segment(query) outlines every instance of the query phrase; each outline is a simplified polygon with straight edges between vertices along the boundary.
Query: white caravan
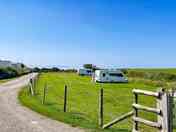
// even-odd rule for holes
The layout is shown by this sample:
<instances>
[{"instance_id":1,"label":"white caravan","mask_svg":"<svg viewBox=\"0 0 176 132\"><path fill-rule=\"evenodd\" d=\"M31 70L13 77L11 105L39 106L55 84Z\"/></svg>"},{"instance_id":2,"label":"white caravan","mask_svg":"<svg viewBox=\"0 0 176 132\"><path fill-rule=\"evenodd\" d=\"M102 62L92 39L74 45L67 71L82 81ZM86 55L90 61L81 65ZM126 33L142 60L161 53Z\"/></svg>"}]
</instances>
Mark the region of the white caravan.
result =
<instances>
[{"instance_id":1,"label":"white caravan","mask_svg":"<svg viewBox=\"0 0 176 132\"><path fill-rule=\"evenodd\" d=\"M78 74L84 76L84 75L91 76L92 74L92 70L90 69L79 69L78 72Z\"/></svg>"},{"instance_id":2,"label":"white caravan","mask_svg":"<svg viewBox=\"0 0 176 132\"><path fill-rule=\"evenodd\" d=\"M121 70L106 69L102 70L97 70L95 71L94 80L96 82L125 82L123 83L128 82L127 78L125 77L124 76L122 72L121 71Z\"/></svg>"}]
</instances>

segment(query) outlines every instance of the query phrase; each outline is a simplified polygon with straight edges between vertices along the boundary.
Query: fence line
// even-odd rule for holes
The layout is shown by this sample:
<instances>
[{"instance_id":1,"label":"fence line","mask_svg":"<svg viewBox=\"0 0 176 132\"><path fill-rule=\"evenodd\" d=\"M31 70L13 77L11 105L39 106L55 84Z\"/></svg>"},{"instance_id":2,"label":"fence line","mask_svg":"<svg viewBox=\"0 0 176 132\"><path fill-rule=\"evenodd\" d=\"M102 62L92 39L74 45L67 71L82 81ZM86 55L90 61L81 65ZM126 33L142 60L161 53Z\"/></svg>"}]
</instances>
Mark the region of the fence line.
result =
<instances>
[{"instance_id":1,"label":"fence line","mask_svg":"<svg viewBox=\"0 0 176 132\"><path fill-rule=\"evenodd\" d=\"M32 96L34 96L36 93L36 84L38 80L38 75L39 77L38 73L35 77L31 78L30 77L29 84L29 91Z\"/></svg>"},{"instance_id":2,"label":"fence line","mask_svg":"<svg viewBox=\"0 0 176 132\"><path fill-rule=\"evenodd\" d=\"M101 88L99 92L99 96L98 119L98 123L100 127L104 129L113 126L113 125L122 121L132 116L133 114L133 119L132 117L133 123L133 132L138 132L139 130L139 123L145 124L145 125L156 128L161 132L172 132L173 130L172 126L173 122L173 118L171 118L173 113L172 109L173 105L173 96L176 96L176 93L164 91L165 90L161 89L160 90L156 92L146 91L148 90L133 89L132 92L134 95L134 102L132 105L133 109L134 110L127 113L116 118L110 122L106 124L105 125L103 121L104 113L104 105L103 107L104 99L103 100L104 93L103 88ZM139 98L138 97L139 95L150 96L156 98L157 102L157 107L155 108L150 107L142 105L138 103ZM141 111L154 113L155 114L158 116L157 122L150 121L139 117L139 113L138 115L139 110ZM33 78L35 79L30 79L29 88L31 95L34 96L36 92L36 86L37 78ZM64 112L67 112L67 103L68 89L67 85L65 85L64 90L64 104L63 108ZM47 84L47 82L43 88L43 95L42 104L45 104L46 100L46 92L48 87Z\"/></svg>"}]
</instances>

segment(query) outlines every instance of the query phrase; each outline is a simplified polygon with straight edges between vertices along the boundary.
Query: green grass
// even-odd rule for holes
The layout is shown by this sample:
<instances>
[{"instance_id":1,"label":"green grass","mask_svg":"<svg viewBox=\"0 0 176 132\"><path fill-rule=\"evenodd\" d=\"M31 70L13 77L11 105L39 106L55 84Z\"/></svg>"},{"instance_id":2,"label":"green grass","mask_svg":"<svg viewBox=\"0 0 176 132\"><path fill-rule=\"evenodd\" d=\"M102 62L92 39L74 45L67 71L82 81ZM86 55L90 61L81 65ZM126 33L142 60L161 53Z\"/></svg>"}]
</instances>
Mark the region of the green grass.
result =
<instances>
[{"instance_id":1,"label":"green grass","mask_svg":"<svg viewBox=\"0 0 176 132\"><path fill-rule=\"evenodd\" d=\"M92 131L97 132L101 131L110 132L131 132L132 126L132 122L130 118L120 123L115 125L109 129L103 130L98 127L98 96L100 88L103 87L104 89L104 124L119 116L123 114L132 110L131 104L133 100L132 89L135 88L150 90L155 91L157 87L141 82L143 81L132 81L126 84L120 84L122 83L114 84L107 84L109 83L104 84L92 83L90 77L81 77L76 74L72 73L44 73L40 75L37 85L37 90L36 88L37 95L33 97L29 94L27 88L23 89L19 94L19 98L22 104L40 113L53 119L61 121L69 124L75 127L85 128ZM68 112L66 113L63 112L63 104L64 86L66 83L68 86ZM147 106L155 107L156 103L153 98L149 97L144 98L142 95L139 99L141 104L145 104ZM42 105L43 88L46 82L48 86L47 92L46 105ZM156 121L156 116L152 114L146 113L140 113L140 116L153 121ZM157 130L147 127L141 125L140 128L141 132L153 132Z\"/></svg>"},{"instance_id":2,"label":"green grass","mask_svg":"<svg viewBox=\"0 0 176 132\"><path fill-rule=\"evenodd\" d=\"M7 82L8 81L13 80L11 79L0 79L0 84L3 83Z\"/></svg>"},{"instance_id":3,"label":"green grass","mask_svg":"<svg viewBox=\"0 0 176 132\"><path fill-rule=\"evenodd\" d=\"M7 81L3 79L4 80L0 80L0 83L3 83Z\"/></svg>"}]
</instances>

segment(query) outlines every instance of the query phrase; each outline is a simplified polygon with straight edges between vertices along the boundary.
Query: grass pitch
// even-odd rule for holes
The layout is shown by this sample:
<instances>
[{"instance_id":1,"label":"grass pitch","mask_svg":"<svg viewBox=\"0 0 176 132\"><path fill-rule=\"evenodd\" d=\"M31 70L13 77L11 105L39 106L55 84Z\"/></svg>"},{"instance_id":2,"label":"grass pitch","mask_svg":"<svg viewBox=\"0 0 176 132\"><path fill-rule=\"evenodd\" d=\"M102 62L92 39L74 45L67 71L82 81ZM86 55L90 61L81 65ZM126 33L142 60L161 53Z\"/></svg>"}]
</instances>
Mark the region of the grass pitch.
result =
<instances>
[{"instance_id":1,"label":"grass pitch","mask_svg":"<svg viewBox=\"0 0 176 132\"><path fill-rule=\"evenodd\" d=\"M84 76L79 76L74 73L42 73L39 78L36 89L37 95L33 97L29 94L27 88L23 89L19 94L19 98L22 104L40 113L53 119L61 121L69 124L75 127L79 127L84 128L91 131L98 132L102 131L107 132L131 132L132 128L132 121L130 118L121 122L106 130L102 130L98 125L98 100L100 88L104 88L104 123L108 123L110 121L123 114L132 110L131 105L133 101L133 97L132 90L134 88L156 91L157 87L138 81L131 81L128 83L112 83L114 84L109 83L103 84L95 83L91 82L91 78ZM156 103L153 98L149 97L140 96L139 103L152 107L156 107ZM64 85L68 85L68 98L67 113L63 112L64 89ZM140 112L139 114L146 119L153 121L156 121L157 117L155 115L148 113ZM46 82L48 87L47 90L46 102L43 106L42 102L43 94L43 89ZM140 125L141 132L153 132L158 131L154 129Z\"/></svg>"}]
</instances>

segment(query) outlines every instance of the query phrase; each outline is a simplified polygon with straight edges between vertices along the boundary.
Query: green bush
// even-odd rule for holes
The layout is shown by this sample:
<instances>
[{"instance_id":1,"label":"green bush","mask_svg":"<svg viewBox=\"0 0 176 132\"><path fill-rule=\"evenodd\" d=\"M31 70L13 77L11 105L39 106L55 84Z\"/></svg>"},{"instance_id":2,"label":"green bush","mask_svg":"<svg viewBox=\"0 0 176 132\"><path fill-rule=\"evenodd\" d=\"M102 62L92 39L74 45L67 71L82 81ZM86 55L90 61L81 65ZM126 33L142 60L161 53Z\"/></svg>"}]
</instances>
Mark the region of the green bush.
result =
<instances>
[{"instance_id":1,"label":"green bush","mask_svg":"<svg viewBox=\"0 0 176 132\"><path fill-rule=\"evenodd\" d=\"M161 72L149 72L137 71L133 70L135 71L131 70L133 71L128 71L128 77L134 77L148 79L160 81L176 81L176 75L174 74L167 73Z\"/></svg>"},{"instance_id":2,"label":"green bush","mask_svg":"<svg viewBox=\"0 0 176 132\"><path fill-rule=\"evenodd\" d=\"M145 78L145 73L144 72L134 71L128 71L128 77L132 77Z\"/></svg>"},{"instance_id":3,"label":"green bush","mask_svg":"<svg viewBox=\"0 0 176 132\"><path fill-rule=\"evenodd\" d=\"M8 68L0 68L0 79L11 78L19 75L18 71L15 69L11 67L6 67Z\"/></svg>"},{"instance_id":4,"label":"green bush","mask_svg":"<svg viewBox=\"0 0 176 132\"><path fill-rule=\"evenodd\" d=\"M128 69L121 69L121 70L124 74L128 74Z\"/></svg>"}]
</instances>

